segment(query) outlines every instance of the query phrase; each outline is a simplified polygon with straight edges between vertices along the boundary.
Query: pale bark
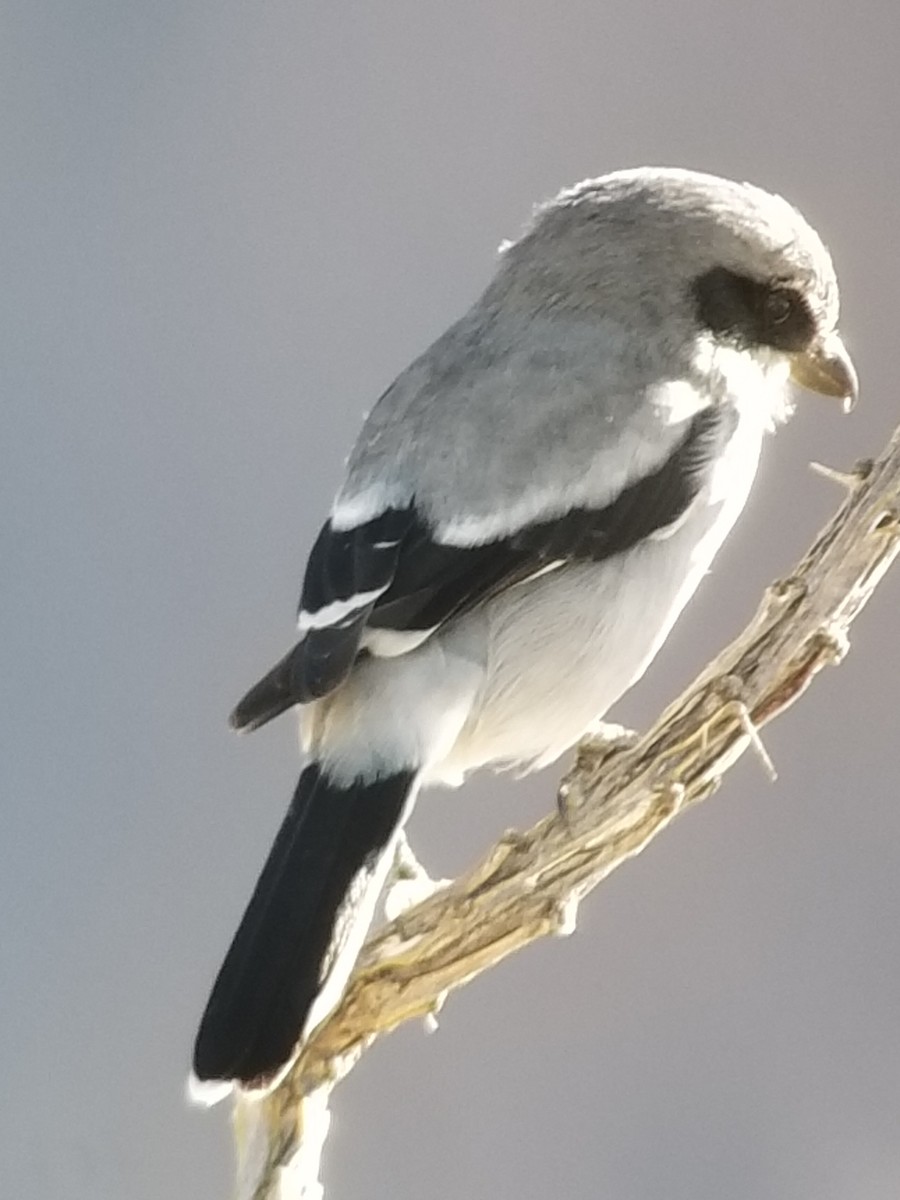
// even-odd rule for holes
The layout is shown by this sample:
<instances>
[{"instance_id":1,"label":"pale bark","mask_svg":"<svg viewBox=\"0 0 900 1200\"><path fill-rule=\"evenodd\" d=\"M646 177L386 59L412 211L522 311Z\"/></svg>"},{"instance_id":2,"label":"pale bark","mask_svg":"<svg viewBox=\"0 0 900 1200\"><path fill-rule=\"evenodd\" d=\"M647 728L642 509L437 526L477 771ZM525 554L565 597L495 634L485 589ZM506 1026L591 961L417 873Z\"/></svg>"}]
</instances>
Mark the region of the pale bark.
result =
<instances>
[{"instance_id":1,"label":"pale bark","mask_svg":"<svg viewBox=\"0 0 900 1200\"><path fill-rule=\"evenodd\" d=\"M436 1013L448 992L539 936L571 932L579 900L619 865L643 849L681 810L714 793L724 773L746 749L755 747L769 766L758 731L799 697L822 667L839 662L847 649L849 628L900 549L900 428L878 460L858 465L849 475L827 471L847 489L842 506L791 574L768 588L752 621L637 742L621 748L585 742L560 789L560 809L523 834L508 833L471 872L402 914L368 941L340 1006L316 1032L281 1085L264 1100L236 1100L234 1119L238 1147L240 1200L309 1200L322 1194L318 1180L319 1158L327 1131L329 1093L373 1040L408 1019Z\"/></svg>"}]
</instances>

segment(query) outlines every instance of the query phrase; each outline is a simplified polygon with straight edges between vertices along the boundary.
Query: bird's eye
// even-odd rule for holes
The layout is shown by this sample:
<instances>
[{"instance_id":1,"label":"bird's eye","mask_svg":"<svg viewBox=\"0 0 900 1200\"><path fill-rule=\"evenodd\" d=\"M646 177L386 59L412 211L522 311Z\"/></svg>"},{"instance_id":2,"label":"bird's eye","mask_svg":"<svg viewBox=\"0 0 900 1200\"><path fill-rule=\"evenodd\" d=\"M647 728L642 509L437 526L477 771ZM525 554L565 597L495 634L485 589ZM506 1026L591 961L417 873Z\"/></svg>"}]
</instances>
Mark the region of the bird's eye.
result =
<instances>
[{"instance_id":1,"label":"bird's eye","mask_svg":"<svg viewBox=\"0 0 900 1200\"><path fill-rule=\"evenodd\" d=\"M784 288L776 288L767 293L765 301L766 316L770 325L775 326L784 324L791 316L794 310L795 302L792 292Z\"/></svg>"},{"instance_id":2,"label":"bird's eye","mask_svg":"<svg viewBox=\"0 0 900 1200\"><path fill-rule=\"evenodd\" d=\"M743 346L764 346L786 352L801 350L808 346L816 331L815 318L802 290L791 286L784 278L764 280L742 275L724 267L708 269L693 284L700 322L716 335Z\"/></svg>"}]
</instances>

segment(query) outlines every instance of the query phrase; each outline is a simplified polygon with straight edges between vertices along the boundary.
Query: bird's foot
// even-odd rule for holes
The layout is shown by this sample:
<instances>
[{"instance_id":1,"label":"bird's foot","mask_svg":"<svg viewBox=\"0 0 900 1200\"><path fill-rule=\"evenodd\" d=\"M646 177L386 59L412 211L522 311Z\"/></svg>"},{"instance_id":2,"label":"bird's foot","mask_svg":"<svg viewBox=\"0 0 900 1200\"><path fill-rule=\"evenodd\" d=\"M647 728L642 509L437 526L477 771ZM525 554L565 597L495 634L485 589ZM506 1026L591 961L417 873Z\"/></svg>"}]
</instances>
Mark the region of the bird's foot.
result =
<instances>
[{"instance_id":1,"label":"bird's foot","mask_svg":"<svg viewBox=\"0 0 900 1200\"><path fill-rule=\"evenodd\" d=\"M604 757L633 747L639 739L640 733L617 723L596 720L588 728L578 747L592 754Z\"/></svg>"},{"instance_id":2,"label":"bird's foot","mask_svg":"<svg viewBox=\"0 0 900 1200\"><path fill-rule=\"evenodd\" d=\"M605 765L614 756L635 746L640 738L640 734L619 724L597 720L588 729L577 746L577 758L579 767L587 758L593 771ZM568 825L577 800L573 805L573 797L565 779L557 794L557 808L560 818Z\"/></svg>"},{"instance_id":3,"label":"bird's foot","mask_svg":"<svg viewBox=\"0 0 900 1200\"><path fill-rule=\"evenodd\" d=\"M413 906L423 901L453 881L445 879L435 880L431 878L419 862L409 844L405 833L401 832L397 845L394 862L386 886L383 903L386 920L391 921Z\"/></svg>"}]
</instances>

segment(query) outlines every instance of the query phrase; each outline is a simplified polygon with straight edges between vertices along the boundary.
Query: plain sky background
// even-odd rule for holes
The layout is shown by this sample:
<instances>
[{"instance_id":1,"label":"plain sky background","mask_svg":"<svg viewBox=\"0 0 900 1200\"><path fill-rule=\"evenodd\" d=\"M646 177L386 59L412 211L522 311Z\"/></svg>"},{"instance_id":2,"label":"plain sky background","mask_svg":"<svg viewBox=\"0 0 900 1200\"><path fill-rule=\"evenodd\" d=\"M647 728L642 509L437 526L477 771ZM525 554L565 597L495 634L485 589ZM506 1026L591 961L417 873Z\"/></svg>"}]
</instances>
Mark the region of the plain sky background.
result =
<instances>
[{"instance_id":1,"label":"plain sky background","mask_svg":"<svg viewBox=\"0 0 900 1200\"><path fill-rule=\"evenodd\" d=\"M3 821L0 842L0 1158L4 1193L20 1200L182 1200L230 1195L232 1163L227 1109L190 1111L182 1091L196 1019L294 784L298 757L289 720L242 741L225 728L230 704L289 643L303 560L329 503L361 415L402 367L465 308L490 276L496 246L559 186L624 165L678 164L752 180L794 199L832 245L843 286L844 329L863 380L863 401L851 419L813 396L766 451L755 495L713 573L645 682L617 713L642 727L749 615L765 583L786 570L838 504L835 489L806 468L811 458L842 466L878 449L897 420L900 14L896 0L733 4L707 0L514 3L510 0L265 0L9 0L0 16L2 444L0 448ZM781 776L774 787L749 755L714 801L689 815L583 904L577 936L528 950L449 999L435 1037L409 1026L375 1048L339 1091L325 1165L329 1199L895 1200L900 1193L900 807L898 803L898 571L857 624L851 655L765 737ZM422 802L410 833L421 858L437 874L459 871L507 825L526 826L553 803L557 770L517 785L488 777Z\"/></svg>"}]
</instances>

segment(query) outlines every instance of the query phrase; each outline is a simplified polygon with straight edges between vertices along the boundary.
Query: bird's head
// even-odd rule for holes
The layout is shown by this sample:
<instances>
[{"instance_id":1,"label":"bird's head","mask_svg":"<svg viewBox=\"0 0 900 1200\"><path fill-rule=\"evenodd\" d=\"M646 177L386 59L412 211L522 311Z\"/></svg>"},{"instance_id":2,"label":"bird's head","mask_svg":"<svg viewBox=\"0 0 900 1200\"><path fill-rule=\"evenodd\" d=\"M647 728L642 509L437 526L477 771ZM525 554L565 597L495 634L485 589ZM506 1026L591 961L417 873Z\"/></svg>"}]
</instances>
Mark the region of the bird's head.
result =
<instances>
[{"instance_id":1,"label":"bird's head","mask_svg":"<svg viewBox=\"0 0 900 1200\"><path fill-rule=\"evenodd\" d=\"M499 279L524 302L594 316L633 342L629 352L655 371L706 342L748 353L758 362L778 364L799 385L852 406L857 394L856 372L837 330L839 310L838 286L831 258L819 235L789 202L750 184L679 169L641 168L617 172L570 188L540 208L522 238L508 247Z\"/></svg>"}]
</instances>

